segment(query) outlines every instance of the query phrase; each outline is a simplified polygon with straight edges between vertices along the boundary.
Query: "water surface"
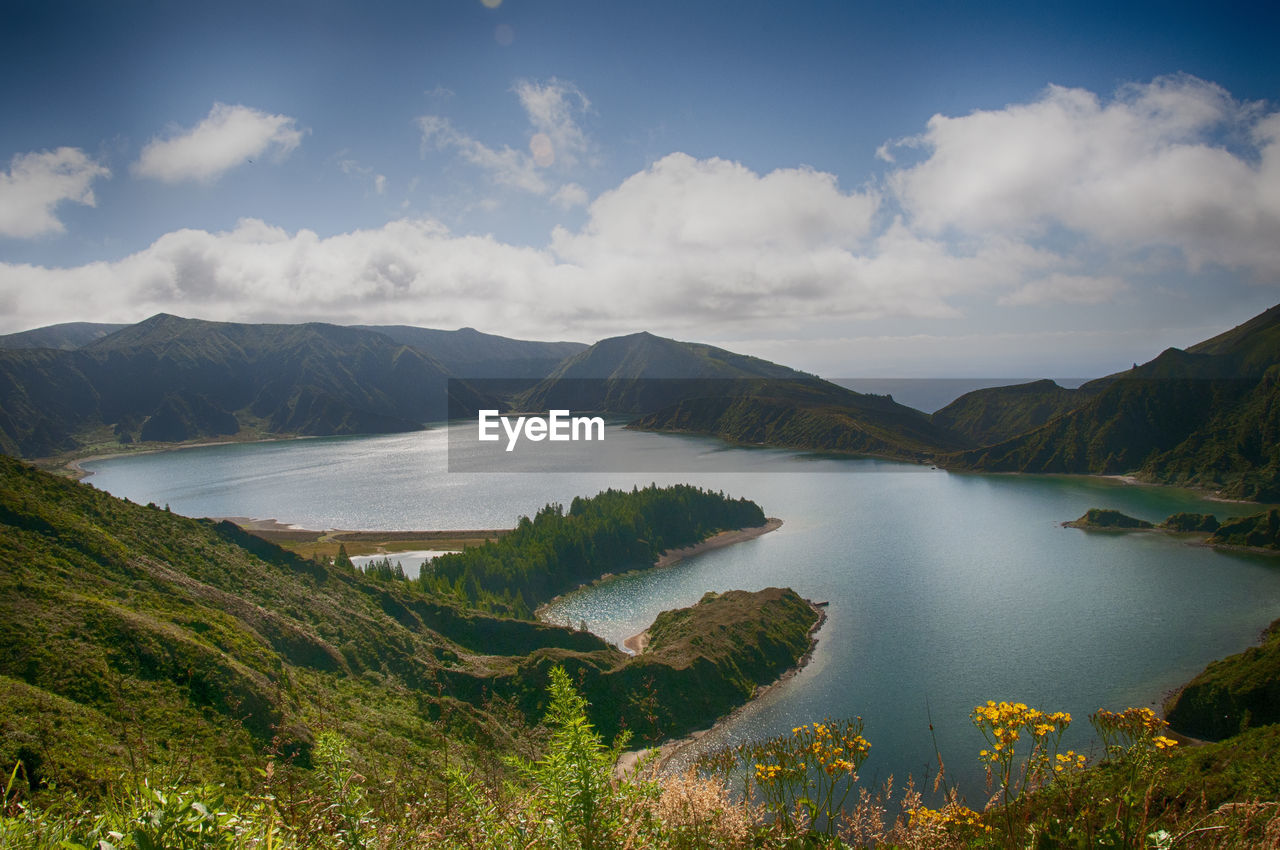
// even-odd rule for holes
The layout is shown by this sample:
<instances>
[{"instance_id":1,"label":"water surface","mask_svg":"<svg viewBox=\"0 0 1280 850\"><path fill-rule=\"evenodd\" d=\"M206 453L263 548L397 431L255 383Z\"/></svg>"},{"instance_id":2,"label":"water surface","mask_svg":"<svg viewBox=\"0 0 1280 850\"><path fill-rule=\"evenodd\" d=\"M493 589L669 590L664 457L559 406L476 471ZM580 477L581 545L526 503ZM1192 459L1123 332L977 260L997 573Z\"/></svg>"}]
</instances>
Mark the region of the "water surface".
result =
<instances>
[{"instance_id":1,"label":"water surface","mask_svg":"<svg viewBox=\"0 0 1280 850\"><path fill-rule=\"evenodd\" d=\"M632 575L569 595L549 615L617 642L645 628L660 610L693 604L706 591L789 585L808 598L830 602L812 664L704 739L703 747L776 734L823 716L863 716L873 748L864 777L923 775L936 760L927 727L931 716L948 769L964 781L971 803L983 802L975 752L983 745L967 719L974 704L1008 698L1077 717L1069 745L1088 745L1086 715L1097 707L1151 706L1214 659L1244 649L1280 612L1280 561L1274 558L1222 553L1161 534L1091 533L1059 526L1093 506L1107 506L1153 522L1183 509L1229 516L1258 508L1207 501L1185 490L1133 486L1096 478L956 474L915 465L869 460L819 458L786 451L728 448L712 440L611 430L611 451L635 452L637 470L655 452L684 473L447 473L445 429L399 435L214 446L86 463L92 484L135 501L162 503L185 515L269 517L311 529L464 529L506 527L542 506L612 487L688 482L753 499L785 525L761 538L705 553L668 569Z\"/></svg>"}]
</instances>

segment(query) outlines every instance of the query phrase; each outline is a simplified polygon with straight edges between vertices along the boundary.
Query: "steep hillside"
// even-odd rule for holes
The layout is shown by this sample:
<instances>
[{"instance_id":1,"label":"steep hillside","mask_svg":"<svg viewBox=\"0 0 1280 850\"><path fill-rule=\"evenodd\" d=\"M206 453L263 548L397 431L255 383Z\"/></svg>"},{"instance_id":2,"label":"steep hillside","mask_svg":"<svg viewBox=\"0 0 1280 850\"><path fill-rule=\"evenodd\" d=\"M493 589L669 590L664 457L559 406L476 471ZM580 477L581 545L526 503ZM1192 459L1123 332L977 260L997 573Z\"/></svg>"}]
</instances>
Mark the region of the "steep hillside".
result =
<instances>
[{"instance_id":1,"label":"steep hillside","mask_svg":"<svg viewBox=\"0 0 1280 850\"><path fill-rule=\"evenodd\" d=\"M926 415L881 396L863 395L788 367L701 344L680 342L642 333L602 341L564 362L550 377L514 400L515 408L535 410L554 408L601 411L640 416L631 426L649 430L707 434L734 442L924 459L937 451L952 451L970 445L967 440L931 423Z\"/></svg>"},{"instance_id":2,"label":"steep hillside","mask_svg":"<svg viewBox=\"0 0 1280 850\"><path fill-rule=\"evenodd\" d=\"M1174 696L1166 707L1166 715L1173 729L1193 737L1216 741L1236 735L1254 727L1280 723L1280 621L1275 621L1265 632L1261 644L1234 655L1212 662Z\"/></svg>"},{"instance_id":3,"label":"steep hillside","mask_svg":"<svg viewBox=\"0 0 1280 850\"><path fill-rule=\"evenodd\" d=\"M440 770L440 747L452 748L467 760L492 762L515 747L525 725L542 717L549 669L559 663L575 670L599 713L594 719L602 729L630 728L643 739L688 731L712 717L654 715L635 700L633 659L586 632L491 616L422 592L411 582L378 580L341 565L302 559L226 523L188 519L151 506L136 505L0 456L0 767L9 770L18 758L38 776L85 788L114 777L131 761L161 766L181 755L207 776L239 783L260 754L270 749L306 765L318 730L338 729L373 762L418 774ZM797 646L782 656L754 641L731 645L712 640L706 649L715 662L697 683L649 669L659 701L682 706L693 698L692 688L739 693L745 670L767 682L808 648ZM799 609L762 595L754 609L741 615L761 624L761 636L790 634Z\"/></svg>"},{"instance_id":4,"label":"steep hillside","mask_svg":"<svg viewBox=\"0 0 1280 850\"><path fill-rule=\"evenodd\" d=\"M473 410L489 401L459 382L448 385L449 371L426 355L374 332L314 323L299 325L253 325L190 320L161 314L71 351L20 350L0 352L0 448L9 454L39 456L76 447L88 432L109 427L121 444L144 440L179 441L232 434L250 426L265 433L319 435L390 432L416 429L425 422L445 418L451 400L455 407Z\"/></svg>"},{"instance_id":5,"label":"steep hillside","mask_svg":"<svg viewBox=\"0 0 1280 850\"><path fill-rule=\"evenodd\" d=\"M565 360L551 374L515 399L514 406L520 409L539 410L562 408L577 411L602 411L624 414L649 413L692 395L722 393L726 382L765 379L807 380L813 377L771 362L698 343L680 342L643 332L603 340Z\"/></svg>"},{"instance_id":6,"label":"steep hillside","mask_svg":"<svg viewBox=\"0 0 1280 850\"><path fill-rule=\"evenodd\" d=\"M1088 401L1094 393L1088 390L1074 390L1061 387L1051 380L1046 379L1017 385L976 390L966 394L932 414L931 420L941 427L962 435L977 445L983 446L996 444L1039 427Z\"/></svg>"},{"instance_id":7,"label":"steep hillside","mask_svg":"<svg viewBox=\"0 0 1280 850\"><path fill-rule=\"evenodd\" d=\"M562 361L586 349L587 344L572 342L543 342L512 339L465 328L449 331L398 325L385 326L354 326L363 329L381 333L398 343L415 348L439 362L455 376L464 379L541 379L552 373Z\"/></svg>"},{"instance_id":8,"label":"steep hillside","mask_svg":"<svg viewBox=\"0 0 1280 850\"><path fill-rule=\"evenodd\" d=\"M946 461L949 466L994 471L1089 473L1135 473L1152 481L1213 487L1232 497L1265 500L1280 499L1280 306L1228 332L1184 351L1170 348L1145 365L1083 385L1080 391L1093 397L1039 427L999 443L955 455ZM967 421L1017 419L1023 411L983 411L976 406L967 413ZM992 402L1018 404L1005 397Z\"/></svg>"},{"instance_id":9,"label":"steep hillside","mask_svg":"<svg viewBox=\"0 0 1280 850\"><path fill-rule=\"evenodd\" d=\"M923 461L941 451L954 450L969 444L962 438L933 424L927 415L882 396L863 395L815 378L802 381L749 381L716 393L688 398L636 420L632 427L661 431L706 434L740 444L774 446L806 450L882 456Z\"/></svg>"},{"instance_id":10,"label":"steep hillside","mask_svg":"<svg viewBox=\"0 0 1280 850\"><path fill-rule=\"evenodd\" d=\"M15 333L0 335L0 349L27 348L46 348L62 350L73 350L117 331L128 326L123 324L116 324L81 322L72 322L53 325Z\"/></svg>"}]
</instances>

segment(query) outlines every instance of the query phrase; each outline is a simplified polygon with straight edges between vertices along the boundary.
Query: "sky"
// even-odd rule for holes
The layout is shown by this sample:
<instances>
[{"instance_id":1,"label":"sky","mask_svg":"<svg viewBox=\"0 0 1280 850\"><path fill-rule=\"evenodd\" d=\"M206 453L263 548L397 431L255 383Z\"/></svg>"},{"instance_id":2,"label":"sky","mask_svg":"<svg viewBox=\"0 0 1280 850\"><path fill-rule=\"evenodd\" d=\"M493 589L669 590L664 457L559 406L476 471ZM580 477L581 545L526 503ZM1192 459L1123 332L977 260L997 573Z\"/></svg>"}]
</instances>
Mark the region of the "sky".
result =
<instances>
[{"instance_id":1,"label":"sky","mask_svg":"<svg viewBox=\"0 0 1280 850\"><path fill-rule=\"evenodd\" d=\"M568 0L64 2L0 4L0 333L69 321L134 322L159 312L213 320L467 327L518 338L589 341L640 330L714 344L831 377L1091 377L1218 334L1280 301L1280 6L1252 3L629 2Z\"/></svg>"}]
</instances>

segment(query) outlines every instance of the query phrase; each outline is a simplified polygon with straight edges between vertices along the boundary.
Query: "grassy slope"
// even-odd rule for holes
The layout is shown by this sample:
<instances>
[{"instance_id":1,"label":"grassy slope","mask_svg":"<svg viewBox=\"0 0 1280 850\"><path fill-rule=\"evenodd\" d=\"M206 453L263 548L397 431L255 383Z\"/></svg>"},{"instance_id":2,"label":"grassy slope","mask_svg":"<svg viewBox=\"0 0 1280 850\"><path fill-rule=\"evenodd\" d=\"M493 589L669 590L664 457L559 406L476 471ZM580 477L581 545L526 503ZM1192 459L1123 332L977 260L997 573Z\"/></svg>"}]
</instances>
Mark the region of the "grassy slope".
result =
<instances>
[{"instance_id":1,"label":"grassy slope","mask_svg":"<svg viewBox=\"0 0 1280 850\"><path fill-rule=\"evenodd\" d=\"M472 409L484 400L462 384L447 385L448 371L425 353L394 342L380 333L317 323L298 325L257 325L190 320L161 314L71 351L33 350L0 351L0 451L31 457L74 449L94 430L111 429L119 443L146 441L174 442L234 433L240 428L256 427L269 433L318 435L404 431L446 416L450 391L461 409Z\"/></svg>"},{"instance_id":2,"label":"grassy slope","mask_svg":"<svg viewBox=\"0 0 1280 850\"><path fill-rule=\"evenodd\" d=\"M1089 391L1066 389L1047 379L1012 386L988 388L969 392L932 414L931 419L934 424L964 436L977 446L993 445L1035 429L1086 403L1092 395Z\"/></svg>"},{"instance_id":3,"label":"grassy slope","mask_svg":"<svg viewBox=\"0 0 1280 850\"><path fill-rule=\"evenodd\" d=\"M1209 740L1220 740L1256 726L1280 723L1280 619L1269 627L1261 644L1234 655L1212 662L1174 696L1167 707L1167 718L1174 729L1188 735Z\"/></svg>"},{"instance_id":4,"label":"grassy slope","mask_svg":"<svg viewBox=\"0 0 1280 850\"><path fill-rule=\"evenodd\" d=\"M1088 383L1079 391L1090 396L1083 405L1067 411L1039 427L996 444L956 454L946 460L949 466L993 471L1092 473L1136 472L1153 481L1214 487L1233 497L1266 500L1280 498L1280 307L1273 308L1231 331L1184 350L1169 349L1151 361L1129 371ZM967 422L995 415L969 409ZM1021 410L1005 410L998 417L1017 420ZM1000 397L994 400L1017 407L1016 399Z\"/></svg>"},{"instance_id":5,"label":"grassy slope","mask_svg":"<svg viewBox=\"0 0 1280 850\"><path fill-rule=\"evenodd\" d=\"M79 787L97 787L133 760L161 764L183 751L205 776L238 782L268 747L295 755L304 765L318 730L338 728L373 765L396 765L413 774L431 773L445 744L468 760L489 763L518 746L526 721L539 719L545 708L546 673L555 662L596 672L587 687L603 729L633 728L656 736L686 731L712 719L687 715L645 722L645 709L631 692L630 658L590 634L538 623L493 617L424 595L404 582L379 583L352 571L299 558L232 525L189 519L149 506L138 506L0 456L0 767L21 758L44 776ZM779 671L757 663L752 642L719 648L727 663L696 683L656 673L652 693L661 704L687 705L693 690L732 690L746 669L770 681ZM774 608L764 599L755 609L747 602L738 615L760 620L767 635L786 630L773 622L796 615L793 607ZM787 667L805 650L796 645Z\"/></svg>"}]
</instances>

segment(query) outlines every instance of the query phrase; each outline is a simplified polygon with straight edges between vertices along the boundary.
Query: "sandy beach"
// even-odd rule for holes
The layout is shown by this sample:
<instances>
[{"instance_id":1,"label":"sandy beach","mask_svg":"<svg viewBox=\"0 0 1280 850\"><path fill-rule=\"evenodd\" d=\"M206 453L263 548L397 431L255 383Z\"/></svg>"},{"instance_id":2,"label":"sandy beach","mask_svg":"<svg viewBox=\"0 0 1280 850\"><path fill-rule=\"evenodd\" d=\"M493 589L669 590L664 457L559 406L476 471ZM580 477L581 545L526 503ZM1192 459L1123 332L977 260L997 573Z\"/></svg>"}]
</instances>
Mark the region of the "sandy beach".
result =
<instances>
[{"instance_id":1,"label":"sandy beach","mask_svg":"<svg viewBox=\"0 0 1280 850\"><path fill-rule=\"evenodd\" d=\"M780 527L784 522L778 518L767 518L766 523L760 526L720 532L697 544L677 549L664 551L656 562L654 567L669 567L686 558L714 549L759 537Z\"/></svg>"}]
</instances>

